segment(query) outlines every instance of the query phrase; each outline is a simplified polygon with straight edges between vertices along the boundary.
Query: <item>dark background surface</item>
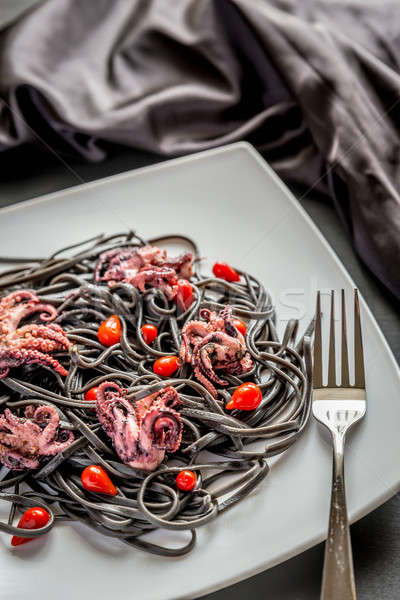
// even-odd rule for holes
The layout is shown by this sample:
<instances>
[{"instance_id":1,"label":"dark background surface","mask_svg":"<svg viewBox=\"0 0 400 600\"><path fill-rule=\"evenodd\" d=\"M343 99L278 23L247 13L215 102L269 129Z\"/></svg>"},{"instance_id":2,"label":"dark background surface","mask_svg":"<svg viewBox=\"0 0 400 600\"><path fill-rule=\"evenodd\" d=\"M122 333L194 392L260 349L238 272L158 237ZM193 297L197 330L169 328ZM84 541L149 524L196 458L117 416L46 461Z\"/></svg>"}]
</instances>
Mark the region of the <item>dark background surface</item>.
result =
<instances>
[{"instance_id":1,"label":"dark background surface","mask_svg":"<svg viewBox=\"0 0 400 600\"><path fill-rule=\"evenodd\" d=\"M159 162L163 157L116 147L103 163L87 164L68 158L60 158L38 141L37 145L9 151L0 156L0 206L6 206L75 185ZM358 598L362 600L394 600L400 598L400 494L396 496L351 527ZM393 299L358 260L333 206L323 197L311 191L296 189L295 193L302 205L320 229L344 264L369 305L398 361L400 360L400 318L399 303ZM247 598L254 600L318 600L323 560L323 545L321 544L296 557L247 580L213 594L205 596L204 600L236 600ZM394 456L387 460L395 460Z\"/></svg>"},{"instance_id":2,"label":"dark background surface","mask_svg":"<svg viewBox=\"0 0 400 600\"><path fill-rule=\"evenodd\" d=\"M99 164L85 164L74 159L59 157L38 141L37 145L9 151L0 155L0 206L5 206L82 183L159 162L162 157L146 153L123 149L115 149L106 161ZM400 495L398 494L379 508L353 525L351 529L358 596L359 600L400 600ZM400 306L385 290L359 261L332 205L316 192L296 189L295 193L304 208L315 222L344 264L369 305L383 332L398 362L400 361ZM213 594L205 596L203 600L236 600L248 598L255 600L318 600L323 560L323 545L321 544L292 559L247 580ZM26 7L34 4L38 0L0 0L0 25L10 20L20 11ZM396 456L387 460L397 460Z\"/></svg>"}]
</instances>

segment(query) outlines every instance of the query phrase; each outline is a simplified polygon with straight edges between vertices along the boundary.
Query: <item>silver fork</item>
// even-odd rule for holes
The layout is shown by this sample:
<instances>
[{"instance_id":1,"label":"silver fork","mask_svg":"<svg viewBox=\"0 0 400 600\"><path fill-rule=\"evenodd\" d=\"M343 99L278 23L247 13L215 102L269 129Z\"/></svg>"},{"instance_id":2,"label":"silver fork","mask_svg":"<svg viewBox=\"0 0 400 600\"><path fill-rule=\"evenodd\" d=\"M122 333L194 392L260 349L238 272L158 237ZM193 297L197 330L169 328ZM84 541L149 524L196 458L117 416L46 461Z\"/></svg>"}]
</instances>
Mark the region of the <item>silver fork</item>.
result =
<instances>
[{"instance_id":1,"label":"silver fork","mask_svg":"<svg viewBox=\"0 0 400 600\"><path fill-rule=\"evenodd\" d=\"M336 384L334 305L335 297L334 290L331 294L330 336L327 386L323 386L322 373L321 299L318 291L315 323L313 385L313 413L315 418L329 429L332 437L333 453L333 471L329 526L325 550L321 592L321 600L354 600L356 596L351 543L346 503L344 472L344 453L345 437L348 430L366 414L366 401L364 367L358 291L354 290L354 349L355 383L350 386L346 324L345 299L344 289L341 293L341 319L342 323L341 356L341 385Z\"/></svg>"}]
</instances>

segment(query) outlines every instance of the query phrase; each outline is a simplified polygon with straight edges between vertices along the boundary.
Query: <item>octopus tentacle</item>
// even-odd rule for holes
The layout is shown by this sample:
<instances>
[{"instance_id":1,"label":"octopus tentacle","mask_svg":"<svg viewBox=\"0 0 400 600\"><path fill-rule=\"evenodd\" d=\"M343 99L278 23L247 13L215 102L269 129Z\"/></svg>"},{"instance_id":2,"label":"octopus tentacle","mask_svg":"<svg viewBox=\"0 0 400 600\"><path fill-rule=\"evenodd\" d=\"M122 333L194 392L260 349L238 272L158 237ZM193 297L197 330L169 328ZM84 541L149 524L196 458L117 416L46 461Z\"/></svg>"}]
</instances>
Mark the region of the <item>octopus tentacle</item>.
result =
<instances>
[{"instance_id":1,"label":"octopus tentacle","mask_svg":"<svg viewBox=\"0 0 400 600\"><path fill-rule=\"evenodd\" d=\"M39 438L39 450L41 454L54 455L68 447L74 439L74 435L72 431L61 429L59 429L60 419L56 409L50 406L44 405L37 408L34 413L33 418L35 421L41 423L48 416L48 421ZM61 441L56 438L62 435L67 435L67 439Z\"/></svg>"},{"instance_id":2,"label":"octopus tentacle","mask_svg":"<svg viewBox=\"0 0 400 600\"><path fill-rule=\"evenodd\" d=\"M158 449L174 452L179 448L182 437L183 425L178 412L172 409L164 410L160 411L157 406L147 413L142 422L142 430L152 436L152 444Z\"/></svg>"},{"instance_id":3,"label":"octopus tentacle","mask_svg":"<svg viewBox=\"0 0 400 600\"><path fill-rule=\"evenodd\" d=\"M154 246L144 246L137 248L119 248L102 253L99 258L94 271L94 280L97 282L106 281L110 287L120 282L129 283L144 293L148 287L161 290L170 301L177 297L178 289L177 282L178 278L190 279L193 274L193 257L191 253L187 252L176 258L168 257L166 251Z\"/></svg>"},{"instance_id":4,"label":"octopus tentacle","mask_svg":"<svg viewBox=\"0 0 400 600\"><path fill-rule=\"evenodd\" d=\"M137 453L137 449L139 433L139 427L135 415L131 413L126 417L119 408L115 407L113 410L115 418L115 423L111 437L114 447L118 455L125 464L130 464L134 459Z\"/></svg>"},{"instance_id":5,"label":"octopus tentacle","mask_svg":"<svg viewBox=\"0 0 400 600\"><path fill-rule=\"evenodd\" d=\"M164 266L172 268L176 273L178 277L190 280L193 274L193 266L192 268L193 257L191 252L186 252L179 257L167 259L164 263Z\"/></svg>"},{"instance_id":6,"label":"octopus tentacle","mask_svg":"<svg viewBox=\"0 0 400 600\"><path fill-rule=\"evenodd\" d=\"M20 422L18 418L12 413L10 409L6 408L3 415L2 422L5 426L5 427L9 428L10 426L14 427L18 425Z\"/></svg>"},{"instance_id":7,"label":"octopus tentacle","mask_svg":"<svg viewBox=\"0 0 400 600\"><path fill-rule=\"evenodd\" d=\"M114 382L105 381L97 388L96 395L96 411L101 425L106 433L110 435L113 430L114 415L112 409L113 405L117 402L122 400L123 394L123 390Z\"/></svg>"},{"instance_id":8,"label":"octopus tentacle","mask_svg":"<svg viewBox=\"0 0 400 600\"><path fill-rule=\"evenodd\" d=\"M225 366L225 371L230 374L236 375L240 375L249 371L253 368L253 361L249 352L246 352L242 359L233 362Z\"/></svg>"},{"instance_id":9,"label":"octopus tentacle","mask_svg":"<svg viewBox=\"0 0 400 600\"><path fill-rule=\"evenodd\" d=\"M211 355L215 354L215 349L217 345L210 343L205 346L201 347L196 357L195 368L200 370L209 380L219 385L226 386L228 382L218 377L215 372L213 366L210 356Z\"/></svg>"},{"instance_id":10,"label":"octopus tentacle","mask_svg":"<svg viewBox=\"0 0 400 600\"><path fill-rule=\"evenodd\" d=\"M180 350L180 358L182 363L192 364L195 376L216 399L217 391L213 384L225 386L228 382L218 376L214 370L223 370L227 373L240 374L250 371L253 367L253 362L247 349L244 336L235 328L231 307L227 304L218 314L208 309L202 309L199 316L206 321L190 321L186 323L182 331L182 340Z\"/></svg>"},{"instance_id":11,"label":"octopus tentacle","mask_svg":"<svg viewBox=\"0 0 400 600\"><path fill-rule=\"evenodd\" d=\"M233 320L231 307L228 305L222 310L221 315L221 316L222 321L223 319L225 332L229 335L235 338L238 337L239 332L238 331L234 325Z\"/></svg>"},{"instance_id":12,"label":"octopus tentacle","mask_svg":"<svg viewBox=\"0 0 400 600\"><path fill-rule=\"evenodd\" d=\"M156 393L155 397L155 401L158 405L164 407L173 408L181 404L178 393L172 386L169 386Z\"/></svg>"},{"instance_id":13,"label":"octopus tentacle","mask_svg":"<svg viewBox=\"0 0 400 600\"><path fill-rule=\"evenodd\" d=\"M150 471L157 467L164 459L166 450L173 452L177 450L181 442L183 425L179 414L173 407L179 403L179 397L175 389L169 386L155 393L138 400L135 407L124 395L124 391L114 382L103 382L99 387L96 394L96 409L99 420L104 430L111 439L116 452L123 462L134 468Z\"/></svg>"},{"instance_id":14,"label":"octopus tentacle","mask_svg":"<svg viewBox=\"0 0 400 600\"><path fill-rule=\"evenodd\" d=\"M16 445L18 443L19 437L17 434L9 433L2 431L1 430L0 435L0 442L8 447L12 447Z\"/></svg>"},{"instance_id":15,"label":"octopus tentacle","mask_svg":"<svg viewBox=\"0 0 400 600\"><path fill-rule=\"evenodd\" d=\"M53 323L47 325L39 324L28 324L18 328L19 323L28 316L34 313L42 311L39 317L44 321L52 321L57 315L57 310L53 305L41 303L39 298L32 292L27 290L20 290L9 294L0 300L0 379L7 376L11 368L33 363L41 364L54 370L61 375L66 376L68 372L60 363L49 355L51 352L70 349L72 345L62 328L58 325Z\"/></svg>"},{"instance_id":16,"label":"octopus tentacle","mask_svg":"<svg viewBox=\"0 0 400 600\"><path fill-rule=\"evenodd\" d=\"M99 281L103 280L102 273L103 267L121 252L122 248L114 248L116 249L109 250L101 254L97 263L94 270L94 277L95 281Z\"/></svg>"},{"instance_id":17,"label":"octopus tentacle","mask_svg":"<svg viewBox=\"0 0 400 600\"><path fill-rule=\"evenodd\" d=\"M49 355L37 350L23 349L17 349L9 348L5 350L0 348L0 379L4 378L8 373L9 369L12 368L35 363L51 368L62 376L66 376L68 372L58 361Z\"/></svg>"},{"instance_id":18,"label":"octopus tentacle","mask_svg":"<svg viewBox=\"0 0 400 600\"><path fill-rule=\"evenodd\" d=\"M25 456L21 456L17 451L13 451L9 449L9 447L4 445L0 443L0 462L10 469L16 470L31 469L37 469L39 466L39 460L36 458L29 458Z\"/></svg>"},{"instance_id":19,"label":"octopus tentacle","mask_svg":"<svg viewBox=\"0 0 400 600\"><path fill-rule=\"evenodd\" d=\"M68 350L72 347L72 343L68 339L61 328L55 328L55 325L47 326L32 324L23 327L17 330L17 335L9 342L9 346L13 348L24 348L37 349L47 353L57 351Z\"/></svg>"},{"instance_id":20,"label":"octopus tentacle","mask_svg":"<svg viewBox=\"0 0 400 600\"><path fill-rule=\"evenodd\" d=\"M211 310L210 310L206 308L202 308L199 312L200 317L207 321L211 320L210 319L211 314Z\"/></svg>"},{"instance_id":21,"label":"octopus tentacle","mask_svg":"<svg viewBox=\"0 0 400 600\"><path fill-rule=\"evenodd\" d=\"M182 343L180 349L180 358L182 363L191 363L194 351L202 340L210 331L209 324L198 320L192 320L185 324L182 330ZM194 349L190 349L192 345Z\"/></svg>"},{"instance_id":22,"label":"octopus tentacle","mask_svg":"<svg viewBox=\"0 0 400 600\"><path fill-rule=\"evenodd\" d=\"M20 304L24 300L32 301L38 300L36 295L32 292L27 290L21 290L12 292L0 300L0 308L8 309L13 308L16 304Z\"/></svg>"},{"instance_id":23,"label":"octopus tentacle","mask_svg":"<svg viewBox=\"0 0 400 600\"><path fill-rule=\"evenodd\" d=\"M74 439L73 431L68 431L67 439L61 441L57 439L59 435L67 432L59 429L59 417L55 407L44 405L36 409L31 417L21 419L16 416L7 408L0 417L0 461L11 469L18 470L39 468L41 457L54 455L68 447ZM48 416L49 420L43 430L39 425ZM25 414L32 414L32 407Z\"/></svg>"},{"instance_id":24,"label":"octopus tentacle","mask_svg":"<svg viewBox=\"0 0 400 600\"><path fill-rule=\"evenodd\" d=\"M143 267L129 282L136 287L142 292L146 292L146 284L150 284L151 286L162 290L169 301L172 300L176 295L176 291L173 287L177 284L177 279L175 270L171 268L161 267L153 267L149 266L147 267Z\"/></svg>"},{"instance_id":25,"label":"octopus tentacle","mask_svg":"<svg viewBox=\"0 0 400 600\"><path fill-rule=\"evenodd\" d=\"M48 443L53 440L56 434L59 424L59 416L57 412L53 407L44 405L37 408L34 413L33 418L37 423L41 423L46 422L47 417L47 423L45 427L42 431L42 439L43 443Z\"/></svg>"},{"instance_id":26,"label":"octopus tentacle","mask_svg":"<svg viewBox=\"0 0 400 600\"><path fill-rule=\"evenodd\" d=\"M215 387L211 382L201 371L199 367L195 367L193 372L196 378L208 391L215 399L219 396Z\"/></svg>"},{"instance_id":27,"label":"octopus tentacle","mask_svg":"<svg viewBox=\"0 0 400 600\"><path fill-rule=\"evenodd\" d=\"M19 290L21 291L13 292L0 300L0 321L8 321L11 328L15 329L18 325L20 321L33 313L43 311L40 315L40 318L45 321L52 321L57 315L57 310L53 305L41 303L38 297L32 292L25 290Z\"/></svg>"}]
</instances>

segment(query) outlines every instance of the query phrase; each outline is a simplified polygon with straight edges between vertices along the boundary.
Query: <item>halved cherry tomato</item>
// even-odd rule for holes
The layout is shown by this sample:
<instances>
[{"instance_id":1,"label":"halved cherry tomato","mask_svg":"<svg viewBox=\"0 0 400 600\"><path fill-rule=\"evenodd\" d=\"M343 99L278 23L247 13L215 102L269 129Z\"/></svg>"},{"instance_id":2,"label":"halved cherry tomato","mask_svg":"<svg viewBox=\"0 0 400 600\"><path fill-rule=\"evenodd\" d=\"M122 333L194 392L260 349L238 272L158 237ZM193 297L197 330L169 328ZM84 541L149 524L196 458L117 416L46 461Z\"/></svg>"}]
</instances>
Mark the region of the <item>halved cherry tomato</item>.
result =
<instances>
[{"instance_id":1,"label":"halved cherry tomato","mask_svg":"<svg viewBox=\"0 0 400 600\"><path fill-rule=\"evenodd\" d=\"M194 299L193 288L189 281L185 279L179 279L177 282L178 291L175 300L177 305L180 310L184 311L188 309L192 304Z\"/></svg>"},{"instance_id":2,"label":"halved cherry tomato","mask_svg":"<svg viewBox=\"0 0 400 600\"><path fill-rule=\"evenodd\" d=\"M165 356L158 359L154 362L153 367L153 372L161 376L167 377L171 375L178 369L180 365L179 360L177 356L171 355L173 356Z\"/></svg>"},{"instance_id":3,"label":"halved cherry tomato","mask_svg":"<svg viewBox=\"0 0 400 600\"><path fill-rule=\"evenodd\" d=\"M117 315L111 315L108 319L101 324L98 329L97 336L101 344L108 347L114 345L120 341L121 333L121 323Z\"/></svg>"},{"instance_id":4,"label":"halved cherry tomato","mask_svg":"<svg viewBox=\"0 0 400 600\"><path fill-rule=\"evenodd\" d=\"M141 327L141 332L144 340L146 344L150 345L156 338L158 334L158 332L157 327L151 324L146 324Z\"/></svg>"},{"instance_id":5,"label":"halved cherry tomato","mask_svg":"<svg viewBox=\"0 0 400 600\"><path fill-rule=\"evenodd\" d=\"M98 387L91 387L85 394L84 399L88 401L96 401L96 398L97 400L96 394Z\"/></svg>"},{"instance_id":6,"label":"halved cherry tomato","mask_svg":"<svg viewBox=\"0 0 400 600\"><path fill-rule=\"evenodd\" d=\"M90 491L114 496L117 494L117 490L106 472L101 466L95 465L89 465L81 472L81 481L84 488Z\"/></svg>"},{"instance_id":7,"label":"halved cherry tomato","mask_svg":"<svg viewBox=\"0 0 400 600\"><path fill-rule=\"evenodd\" d=\"M191 491L195 488L197 481L196 474L192 471L188 470L184 470L179 472L176 478L176 484L179 489L183 491Z\"/></svg>"},{"instance_id":8,"label":"halved cherry tomato","mask_svg":"<svg viewBox=\"0 0 400 600\"><path fill-rule=\"evenodd\" d=\"M40 507L32 507L27 510L22 516L18 524L18 528L27 529L38 529L46 525L50 519L50 514L44 509ZM12 538L11 543L12 546L17 546L28 542L36 538L26 537L22 537L14 535Z\"/></svg>"},{"instance_id":9,"label":"halved cherry tomato","mask_svg":"<svg viewBox=\"0 0 400 600\"><path fill-rule=\"evenodd\" d=\"M234 392L231 400L227 403L225 408L229 410L233 409L248 410L253 410L258 407L261 402L262 398L262 393L259 387L255 384L251 382L246 382L237 387Z\"/></svg>"},{"instance_id":10,"label":"halved cherry tomato","mask_svg":"<svg viewBox=\"0 0 400 600\"><path fill-rule=\"evenodd\" d=\"M240 281L240 277L238 273L229 265L225 262L216 262L214 265L212 270L215 277L223 279L229 282L235 282Z\"/></svg>"},{"instance_id":11,"label":"halved cherry tomato","mask_svg":"<svg viewBox=\"0 0 400 600\"><path fill-rule=\"evenodd\" d=\"M237 330L244 336L245 336L247 329L246 324L242 321L241 320L236 318L236 319L233 320L233 323Z\"/></svg>"}]
</instances>

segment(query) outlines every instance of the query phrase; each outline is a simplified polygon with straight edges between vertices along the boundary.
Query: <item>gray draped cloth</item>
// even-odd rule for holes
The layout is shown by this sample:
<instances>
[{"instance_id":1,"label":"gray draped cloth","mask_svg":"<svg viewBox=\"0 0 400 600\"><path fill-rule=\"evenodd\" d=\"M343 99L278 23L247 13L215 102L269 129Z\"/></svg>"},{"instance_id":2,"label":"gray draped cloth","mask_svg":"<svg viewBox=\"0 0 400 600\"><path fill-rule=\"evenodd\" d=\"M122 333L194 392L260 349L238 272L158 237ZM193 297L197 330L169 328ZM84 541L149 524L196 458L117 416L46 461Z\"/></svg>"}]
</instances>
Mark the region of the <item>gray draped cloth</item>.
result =
<instances>
[{"instance_id":1,"label":"gray draped cloth","mask_svg":"<svg viewBox=\"0 0 400 600\"><path fill-rule=\"evenodd\" d=\"M400 0L345 0L92 0L46 0L0 31L0 148L4 150L38 137L64 156L74 151L87 160L101 160L112 142L172 156L200 150L245 138L257 146L284 179L329 191L361 258L394 294L400 298L400 180L399 157L400 112Z\"/></svg>"}]
</instances>

